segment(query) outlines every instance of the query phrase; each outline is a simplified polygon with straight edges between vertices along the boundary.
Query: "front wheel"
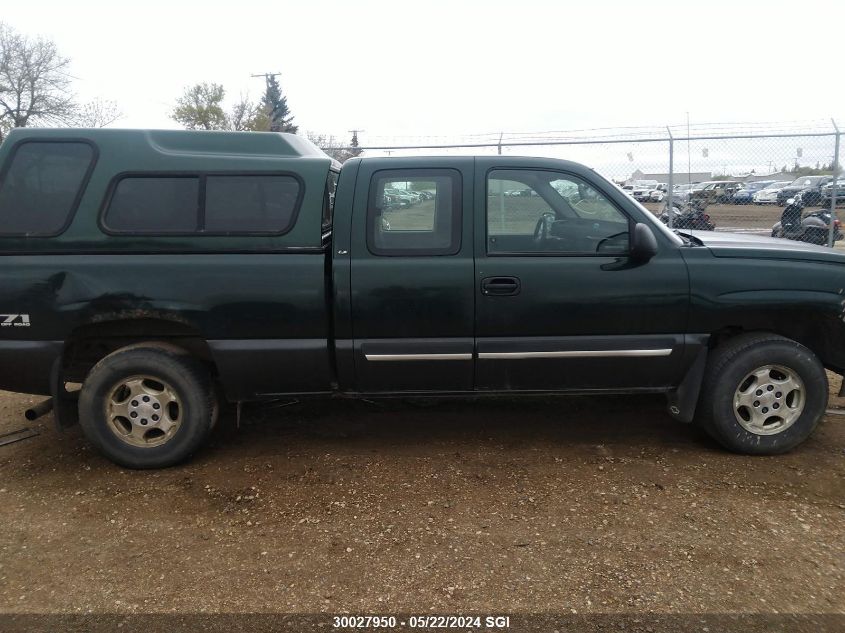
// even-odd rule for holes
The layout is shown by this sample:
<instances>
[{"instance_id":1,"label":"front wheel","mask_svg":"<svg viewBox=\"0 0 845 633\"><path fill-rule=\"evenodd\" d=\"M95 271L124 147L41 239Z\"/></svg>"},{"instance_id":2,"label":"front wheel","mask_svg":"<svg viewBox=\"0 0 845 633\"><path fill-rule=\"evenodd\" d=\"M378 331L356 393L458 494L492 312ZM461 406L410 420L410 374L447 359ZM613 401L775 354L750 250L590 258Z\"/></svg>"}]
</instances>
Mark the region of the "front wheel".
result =
<instances>
[{"instance_id":1,"label":"front wheel","mask_svg":"<svg viewBox=\"0 0 845 633\"><path fill-rule=\"evenodd\" d=\"M208 371L200 362L182 350L166 345L142 344L121 349L107 356L95 365L84 381L79 400L80 424L87 438L107 457L118 464L130 468L160 468L174 465L191 455L205 440L214 424L217 411L215 391Z\"/></svg>"},{"instance_id":2,"label":"front wheel","mask_svg":"<svg viewBox=\"0 0 845 633\"><path fill-rule=\"evenodd\" d=\"M753 455L769 455L787 452L805 441L815 429L825 410L828 398L828 384L824 368L812 351L796 342L773 334L746 334L729 340L712 352L702 387L701 399L696 418L700 425L716 440L731 451Z\"/></svg>"}]
</instances>

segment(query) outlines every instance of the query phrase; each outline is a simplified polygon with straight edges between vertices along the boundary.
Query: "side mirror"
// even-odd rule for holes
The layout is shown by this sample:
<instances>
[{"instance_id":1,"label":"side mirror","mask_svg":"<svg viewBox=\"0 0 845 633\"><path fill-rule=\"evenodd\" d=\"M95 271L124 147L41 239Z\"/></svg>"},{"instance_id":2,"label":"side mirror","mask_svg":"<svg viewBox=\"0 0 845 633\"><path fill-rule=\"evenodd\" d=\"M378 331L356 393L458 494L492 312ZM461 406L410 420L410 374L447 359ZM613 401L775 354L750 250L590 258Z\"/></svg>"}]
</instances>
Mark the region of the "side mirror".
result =
<instances>
[{"instance_id":1,"label":"side mirror","mask_svg":"<svg viewBox=\"0 0 845 633\"><path fill-rule=\"evenodd\" d=\"M637 223L634 227L631 241L630 256L632 260L643 263L647 262L657 254L658 250L658 244L655 236L650 227L643 223Z\"/></svg>"}]
</instances>

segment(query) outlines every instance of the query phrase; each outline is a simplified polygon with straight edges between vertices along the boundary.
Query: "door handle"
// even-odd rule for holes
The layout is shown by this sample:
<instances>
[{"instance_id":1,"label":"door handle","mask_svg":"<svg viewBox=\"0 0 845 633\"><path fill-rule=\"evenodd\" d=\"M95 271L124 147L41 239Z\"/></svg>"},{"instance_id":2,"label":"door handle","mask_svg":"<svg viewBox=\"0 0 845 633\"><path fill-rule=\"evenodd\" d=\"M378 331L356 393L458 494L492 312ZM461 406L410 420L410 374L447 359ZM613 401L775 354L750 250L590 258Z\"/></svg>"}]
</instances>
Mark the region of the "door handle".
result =
<instances>
[{"instance_id":1,"label":"door handle","mask_svg":"<svg viewBox=\"0 0 845 633\"><path fill-rule=\"evenodd\" d=\"M490 296L511 296L519 294L521 286L520 280L516 277L487 277L482 280L481 285L482 294Z\"/></svg>"}]
</instances>

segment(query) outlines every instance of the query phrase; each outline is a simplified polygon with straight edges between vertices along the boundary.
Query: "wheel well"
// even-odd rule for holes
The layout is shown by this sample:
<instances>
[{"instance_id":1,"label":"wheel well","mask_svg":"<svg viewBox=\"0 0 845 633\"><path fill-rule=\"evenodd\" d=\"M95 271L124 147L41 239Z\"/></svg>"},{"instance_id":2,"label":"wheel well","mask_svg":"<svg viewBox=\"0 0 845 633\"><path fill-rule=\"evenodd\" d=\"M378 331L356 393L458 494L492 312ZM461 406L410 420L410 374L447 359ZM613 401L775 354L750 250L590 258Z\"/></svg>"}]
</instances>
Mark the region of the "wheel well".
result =
<instances>
[{"instance_id":1,"label":"wheel well","mask_svg":"<svg viewBox=\"0 0 845 633\"><path fill-rule=\"evenodd\" d=\"M147 342L160 342L179 347L206 364L216 377L217 372L208 344L202 335L192 327L178 322L156 319L141 318L109 321L84 325L73 330L65 342L62 365L65 382L81 383L94 365L110 353L129 345Z\"/></svg>"},{"instance_id":2,"label":"wheel well","mask_svg":"<svg viewBox=\"0 0 845 633\"><path fill-rule=\"evenodd\" d=\"M838 373L842 373L841 362L835 357L824 327L809 327L805 324L798 323L793 327L765 328L761 329L753 328L744 328L740 326L729 326L712 333L708 343L708 349L714 349L726 341L739 335L752 333L771 334L779 335L797 342L814 352L825 367Z\"/></svg>"}]
</instances>

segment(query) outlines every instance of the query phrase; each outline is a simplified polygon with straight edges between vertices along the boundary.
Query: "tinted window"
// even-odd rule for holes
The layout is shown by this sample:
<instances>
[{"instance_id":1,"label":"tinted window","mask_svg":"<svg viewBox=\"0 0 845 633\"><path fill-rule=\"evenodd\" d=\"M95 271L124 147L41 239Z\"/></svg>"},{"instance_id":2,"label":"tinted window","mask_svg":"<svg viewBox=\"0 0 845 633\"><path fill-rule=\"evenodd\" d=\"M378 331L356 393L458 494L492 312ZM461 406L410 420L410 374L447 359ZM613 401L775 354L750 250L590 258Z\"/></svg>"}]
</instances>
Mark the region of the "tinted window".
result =
<instances>
[{"instance_id":1,"label":"tinted window","mask_svg":"<svg viewBox=\"0 0 845 633\"><path fill-rule=\"evenodd\" d=\"M105 216L105 224L109 230L121 232L144 233L180 233L193 232L198 229L199 177L125 177L118 181Z\"/></svg>"},{"instance_id":2,"label":"tinted window","mask_svg":"<svg viewBox=\"0 0 845 633\"><path fill-rule=\"evenodd\" d=\"M618 209L596 188L576 176L554 172L535 170L493 170L488 177L487 206L488 253L545 253L616 254L627 252L629 244L629 226L627 217Z\"/></svg>"},{"instance_id":3,"label":"tinted window","mask_svg":"<svg viewBox=\"0 0 845 633\"><path fill-rule=\"evenodd\" d=\"M368 211L368 225L367 240L370 251L379 255L448 255L457 253L460 247L461 181L458 171L444 169L426 170L397 170L376 172L371 183Z\"/></svg>"},{"instance_id":4,"label":"tinted window","mask_svg":"<svg viewBox=\"0 0 845 633\"><path fill-rule=\"evenodd\" d=\"M94 158L94 150L89 144L76 142L26 142L16 148L0 179L0 234L39 235L57 235L68 223L83 189L85 178Z\"/></svg>"},{"instance_id":5,"label":"tinted window","mask_svg":"<svg viewBox=\"0 0 845 633\"><path fill-rule=\"evenodd\" d=\"M294 219L301 191L298 181L293 176L263 175L198 175L194 176L132 176L120 178L115 187L104 218L104 226L111 231L125 233L170 234L205 233L212 234L274 234L288 231Z\"/></svg>"},{"instance_id":6,"label":"tinted window","mask_svg":"<svg viewBox=\"0 0 845 633\"><path fill-rule=\"evenodd\" d=\"M288 229L292 221L297 204L300 187L296 179L290 176L207 176L206 183L205 231L211 232L260 233L281 233Z\"/></svg>"}]
</instances>

